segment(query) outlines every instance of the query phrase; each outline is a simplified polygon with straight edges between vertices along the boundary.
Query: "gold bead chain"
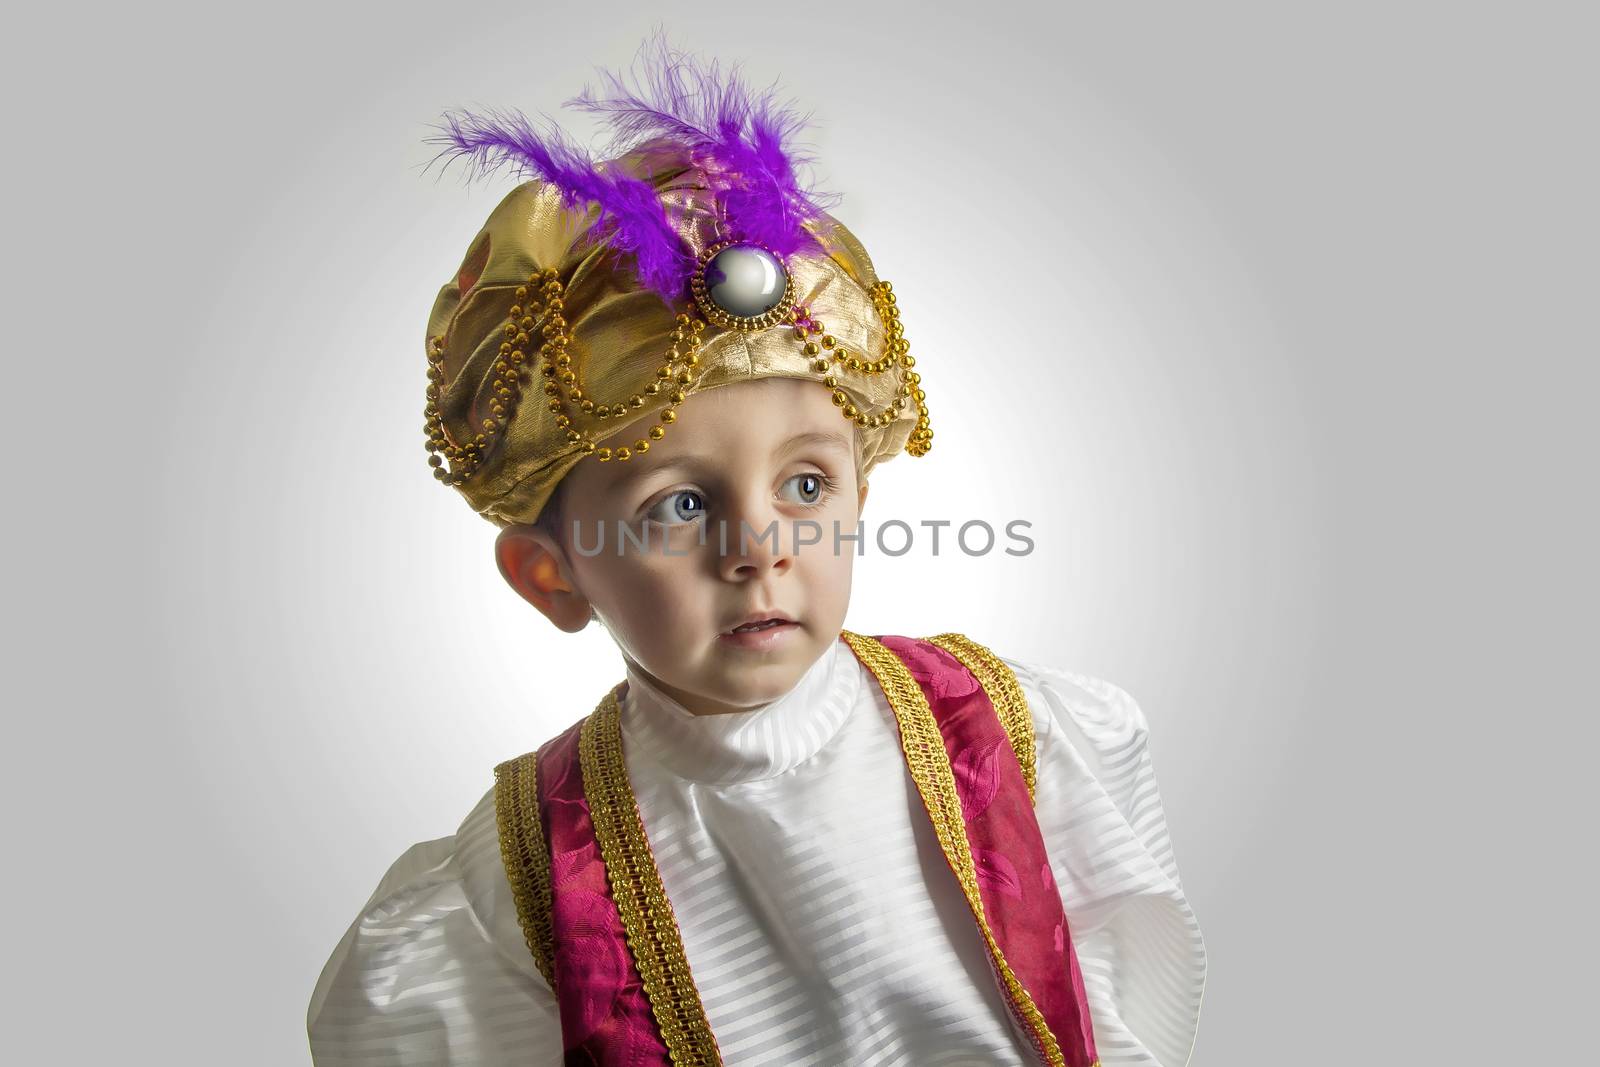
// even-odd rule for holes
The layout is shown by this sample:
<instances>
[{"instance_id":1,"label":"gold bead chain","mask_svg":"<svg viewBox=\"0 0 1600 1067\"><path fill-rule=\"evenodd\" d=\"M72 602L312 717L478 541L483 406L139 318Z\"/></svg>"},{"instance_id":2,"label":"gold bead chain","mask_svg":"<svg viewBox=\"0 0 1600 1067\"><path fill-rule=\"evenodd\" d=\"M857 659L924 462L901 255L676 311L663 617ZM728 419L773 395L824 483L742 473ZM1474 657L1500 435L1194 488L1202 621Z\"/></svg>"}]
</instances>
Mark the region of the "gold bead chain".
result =
<instances>
[{"instance_id":1,"label":"gold bead chain","mask_svg":"<svg viewBox=\"0 0 1600 1067\"><path fill-rule=\"evenodd\" d=\"M550 397L548 407L571 443L579 444L583 455L594 455L599 462L625 461L648 452L652 442L664 439L665 427L677 421L676 409L687 397L686 387L694 380L694 370L700 363L701 336L707 324L685 312L677 314L669 348L653 380L626 399L600 405L588 396L565 349L571 341L561 314L561 285L552 279L545 284L554 287L552 328L546 327L548 338L541 350L543 357L544 392ZM666 389L670 403L657 416L659 424L651 427L645 437L638 438L631 446L603 447L585 433L573 428L573 411L566 405L575 404L580 411L599 420L629 417L646 403L646 397L657 395Z\"/></svg>"},{"instance_id":2,"label":"gold bead chain","mask_svg":"<svg viewBox=\"0 0 1600 1067\"><path fill-rule=\"evenodd\" d=\"M591 399L571 364L570 338L564 313L564 288L553 267L532 274L526 284L516 288L494 370L492 416L485 419L472 441L458 447L447 442L437 404L443 377L444 335L431 338L430 345L426 415L427 449L438 480L457 485L474 473L493 437L508 425L530 375L526 363L530 332L543 317L539 353L547 405L570 442L579 445L582 453L604 462L646 453L676 419L676 408L686 397L685 387L693 380L693 369L700 364L699 350L705 323L684 313L678 314L668 353L656 374L656 379L627 398L600 405ZM626 417L666 389L671 403L658 414L659 423L631 446L601 447L586 433L574 428L574 411L568 404L599 420ZM440 453L450 460L450 470L441 469Z\"/></svg>"},{"instance_id":3,"label":"gold bead chain","mask_svg":"<svg viewBox=\"0 0 1600 1067\"><path fill-rule=\"evenodd\" d=\"M886 355L877 361L866 361L848 351L804 305L795 304L789 309L783 321L792 327L805 355L813 358L812 371L824 375L822 383L832 391L832 399L845 418L865 428L882 426L894 421L909 402L916 401L919 418L906 446L906 451L913 456L923 456L931 447L932 434L925 393L920 386L920 374L913 370L915 359L911 356L890 282L881 280L871 288L871 296L884 324L888 342ZM872 414L856 408L840 385L833 363L852 371L875 375L896 367L901 368L901 381L894 400Z\"/></svg>"},{"instance_id":4,"label":"gold bead chain","mask_svg":"<svg viewBox=\"0 0 1600 1067\"><path fill-rule=\"evenodd\" d=\"M459 485L480 466L487 451L509 424L532 376L526 362L531 330L543 319L538 352L547 406L570 442L601 462L624 461L646 453L677 419L676 409L687 397L686 387L693 381L706 323L696 315L678 313L669 348L652 382L623 400L597 405L571 366L570 337L564 315L564 288L553 267L532 273L526 284L516 288L494 367L490 412L471 439L457 446L445 434L439 404L443 383L444 334L429 339L425 419L426 447L435 477L446 484ZM889 349L882 359L867 362L846 350L803 305L793 304L776 320L792 327L803 349L844 417L867 429L889 424L912 401L917 405L918 421L905 447L909 455L922 456L931 448L932 433L925 395L900 320L890 282L878 281L870 293L885 327ZM574 409L597 420L628 417L665 389L671 403L658 414L658 423L630 446L602 447L587 432L574 428ZM874 413L858 410L840 385L834 366L875 376L898 366L901 376L895 399Z\"/></svg>"}]
</instances>

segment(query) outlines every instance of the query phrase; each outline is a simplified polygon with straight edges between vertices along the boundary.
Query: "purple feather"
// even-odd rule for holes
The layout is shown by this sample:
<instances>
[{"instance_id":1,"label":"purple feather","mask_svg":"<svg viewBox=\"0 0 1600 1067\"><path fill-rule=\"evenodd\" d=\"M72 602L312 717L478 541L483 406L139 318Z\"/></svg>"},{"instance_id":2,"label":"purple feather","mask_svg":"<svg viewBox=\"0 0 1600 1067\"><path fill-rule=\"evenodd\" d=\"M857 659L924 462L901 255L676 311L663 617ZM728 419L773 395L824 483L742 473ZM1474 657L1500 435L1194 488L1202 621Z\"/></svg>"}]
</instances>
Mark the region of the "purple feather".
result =
<instances>
[{"instance_id":1,"label":"purple feather","mask_svg":"<svg viewBox=\"0 0 1600 1067\"><path fill-rule=\"evenodd\" d=\"M469 158L479 173L488 174L509 163L517 174L541 177L560 190L569 208L585 202L599 203L602 215L596 236L634 259L641 282L671 302L681 301L695 259L667 218L665 210L650 184L607 164L596 164L583 149L573 143L550 122L542 135L521 112L500 114L490 109L482 116L466 112L444 114L443 136L427 139L446 146L440 155Z\"/></svg>"},{"instance_id":2,"label":"purple feather","mask_svg":"<svg viewBox=\"0 0 1600 1067\"><path fill-rule=\"evenodd\" d=\"M666 135L688 146L716 190L727 217L742 239L760 242L783 256L816 243L802 223L815 221L838 198L811 190L801 182L795 170L814 161L791 143L810 120L775 102L776 85L754 94L743 82L736 63L725 79L715 58L703 66L669 46L659 31L641 47L632 71L639 88L632 88L611 71L599 71L607 92L599 96L586 87L580 95L566 102L569 107L603 115L615 134L607 151L617 154L650 137Z\"/></svg>"},{"instance_id":3,"label":"purple feather","mask_svg":"<svg viewBox=\"0 0 1600 1067\"><path fill-rule=\"evenodd\" d=\"M797 168L813 162L791 143L809 121L775 102L775 86L754 94L741 80L737 63L725 79L715 58L704 66L670 47L659 30L641 46L632 69L638 88L629 87L618 75L600 70L607 92L599 96L586 88L566 106L601 115L612 130L608 161L598 163L550 121L538 132L522 113L446 113L442 136L427 140L446 145L440 155L468 157L483 174L509 162L518 173L539 176L561 190L565 204L596 203L602 208L597 236L634 258L641 281L674 305L684 297L695 262L650 183L623 172L614 160L649 141L665 139L684 147L690 160L703 171L736 238L760 243L785 256L818 243L804 225L816 222L837 197L812 191L797 175Z\"/></svg>"}]
</instances>

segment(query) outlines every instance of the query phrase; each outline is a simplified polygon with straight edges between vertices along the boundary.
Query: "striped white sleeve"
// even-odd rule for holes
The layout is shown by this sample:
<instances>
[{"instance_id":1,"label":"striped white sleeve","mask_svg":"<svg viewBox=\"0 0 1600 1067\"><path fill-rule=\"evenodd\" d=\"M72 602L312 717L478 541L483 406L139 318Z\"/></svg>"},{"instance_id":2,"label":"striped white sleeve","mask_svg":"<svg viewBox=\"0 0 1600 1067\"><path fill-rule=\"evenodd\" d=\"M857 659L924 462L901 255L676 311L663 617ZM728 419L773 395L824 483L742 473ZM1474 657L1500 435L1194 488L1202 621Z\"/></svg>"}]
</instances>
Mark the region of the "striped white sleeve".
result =
<instances>
[{"instance_id":1,"label":"striped white sleeve","mask_svg":"<svg viewBox=\"0 0 1600 1067\"><path fill-rule=\"evenodd\" d=\"M1151 758L1146 719L1135 701L1119 687L1093 677L1008 660L1030 705L1037 738L1036 811L1082 970L1098 1049L1104 1066L1182 1067L1189 1062L1197 1031L1206 973L1206 952L1199 925L1184 893Z\"/></svg>"},{"instance_id":2,"label":"striped white sleeve","mask_svg":"<svg viewBox=\"0 0 1600 1067\"><path fill-rule=\"evenodd\" d=\"M336 947L320 975L306 1016L314 1067L537 1067L562 1063L562 1039L556 1002L523 940L500 856L491 789L452 836L416 844L395 862Z\"/></svg>"}]
</instances>

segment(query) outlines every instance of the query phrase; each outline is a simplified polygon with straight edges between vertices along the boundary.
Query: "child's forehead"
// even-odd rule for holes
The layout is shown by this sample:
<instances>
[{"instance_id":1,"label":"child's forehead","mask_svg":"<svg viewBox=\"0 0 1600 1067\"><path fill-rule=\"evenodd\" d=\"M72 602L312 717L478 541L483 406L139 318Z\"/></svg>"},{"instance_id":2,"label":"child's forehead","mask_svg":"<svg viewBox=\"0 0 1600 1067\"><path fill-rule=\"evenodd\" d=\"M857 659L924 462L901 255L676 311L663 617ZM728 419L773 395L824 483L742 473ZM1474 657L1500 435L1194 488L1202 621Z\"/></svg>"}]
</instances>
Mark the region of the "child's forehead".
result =
<instances>
[{"instance_id":1,"label":"child's forehead","mask_svg":"<svg viewBox=\"0 0 1600 1067\"><path fill-rule=\"evenodd\" d=\"M819 384L800 379L773 377L731 383L691 394L679 408L663 439L655 443L641 465L638 456L617 467L648 468L673 459L694 459L708 466L726 465L747 456L778 452L793 445L841 448L848 452L856 446L855 426L842 418L827 389Z\"/></svg>"},{"instance_id":2,"label":"child's forehead","mask_svg":"<svg viewBox=\"0 0 1600 1067\"><path fill-rule=\"evenodd\" d=\"M740 448L716 447L714 441L680 442L679 448L655 450L641 462L637 457L625 464L612 463L599 484L602 488L624 490L630 485L647 479L657 471L688 472L703 476L734 476L742 472L760 472L806 456L829 455L846 463L854 457L857 446L849 427L839 426L775 427L767 425L750 427L754 432Z\"/></svg>"},{"instance_id":3,"label":"child's forehead","mask_svg":"<svg viewBox=\"0 0 1600 1067\"><path fill-rule=\"evenodd\" d=\"M860 433L828 407L832 418L807 418L799 411L760 410L734 403L687 413L646 456L637 455L625 462L581 461L565 479L564 493L576 511L631 494L638 486L665 478L687 476L705 480L729 481L748 473L758 477L798 459L829 457L843 464L860 465ZM706 423L692 430L684 424L695 416Z\"/></svg>"}]
</instances>

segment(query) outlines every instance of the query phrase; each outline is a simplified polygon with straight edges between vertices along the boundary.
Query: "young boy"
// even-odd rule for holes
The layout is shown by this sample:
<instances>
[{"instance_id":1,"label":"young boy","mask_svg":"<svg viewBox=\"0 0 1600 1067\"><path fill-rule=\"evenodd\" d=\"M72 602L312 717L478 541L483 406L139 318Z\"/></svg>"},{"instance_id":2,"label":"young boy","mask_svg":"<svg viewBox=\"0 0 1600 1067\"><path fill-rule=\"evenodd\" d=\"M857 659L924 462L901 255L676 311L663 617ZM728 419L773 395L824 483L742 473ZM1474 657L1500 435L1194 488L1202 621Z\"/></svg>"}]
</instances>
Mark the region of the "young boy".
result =
<instances>
[{"instance_id":1,"label":"young boy","mask_svg":"<svg viewBox=\"0 0 1600 1067\"><path fill-rule=\"evenodd\" d=\"M596 166L564 140L514 120L451 122L454 151L519 161L536 174L495 208L429 321L428 440L436 475L501 528L495 555L506 582L563 631L601 621L622 652L626 679L557 738L495 768L495 782L453 836L414 845L390 869L323 969L307 1018L318 1067L351 1064L1135 1064L1184 1065L1193 1043L1204 985L1205 947L1179 881L1138 707L1121 689L1091 678L1002 658L962 636L872 638L844 630L855 544L873 467L901 451L924 455L932 443L924 395L894 301L858 241L793 180L789 116L671 55L660 57L649 96L580 97L637 137L617 159Z\"/></svg>"}]
</instances>

